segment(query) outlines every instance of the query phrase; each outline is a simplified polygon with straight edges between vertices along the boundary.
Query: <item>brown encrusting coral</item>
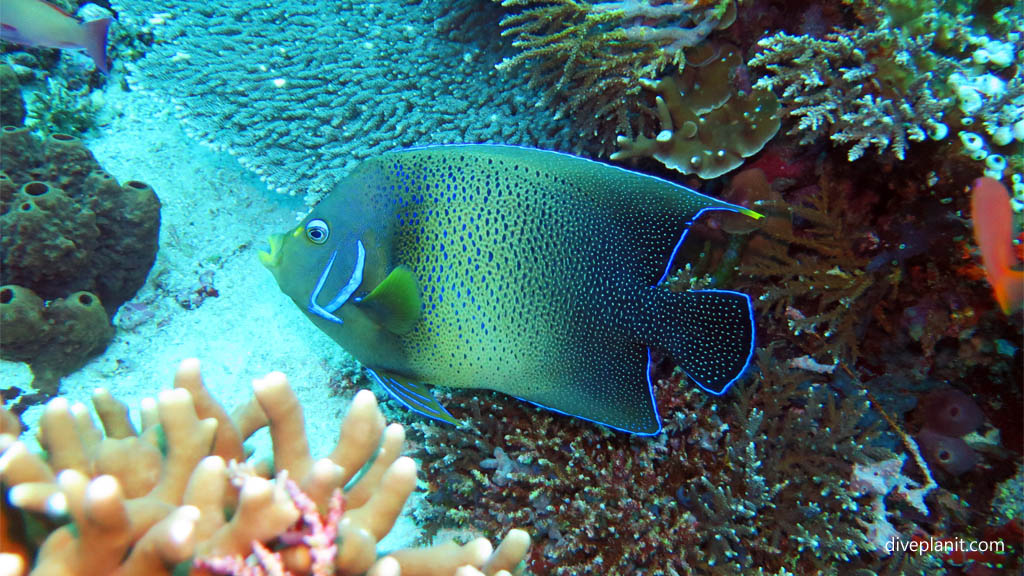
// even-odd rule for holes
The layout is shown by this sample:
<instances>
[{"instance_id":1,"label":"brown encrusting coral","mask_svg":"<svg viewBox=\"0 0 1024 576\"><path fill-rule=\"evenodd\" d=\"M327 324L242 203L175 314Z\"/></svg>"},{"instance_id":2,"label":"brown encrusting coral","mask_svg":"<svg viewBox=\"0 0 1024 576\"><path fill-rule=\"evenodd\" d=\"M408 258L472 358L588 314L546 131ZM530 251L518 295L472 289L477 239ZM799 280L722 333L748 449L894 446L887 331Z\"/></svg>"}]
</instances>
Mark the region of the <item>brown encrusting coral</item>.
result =
<instances>
[{"instance_id":1,"label":"brown encrusting coral","mask_svg":"<svg viewBox=\"0 0 1024 576\"><path fill-rule=\"evenodd\" d=\"M776 134L780 126L779 104L771 92L740 85L737 77L744 66L737 47L726 44L706 43L698 53L707 55L690 65L679 74L666 75L655 81L643 79L640 86L657 94L655 114L660 125L653 139L641 133L633 140L621 135L616 139L620 149L609 156L613 161L639 157L653 157L669 168L705 179L715 178L740 166L746 158L760 151Z\"/></svg>"},{"instance_id":2,"label":"brown encrusting coral","mask_svg":"<svg viewBox=\"0 0 1024 576\"><path fill-rule=\"evenodd\" d=\"M184 361L175 378L175 388L161 393L157 401L143 404L141 431L129 420L127 407L99 388L92 399L103 429L96 427L88 410L58 397L48 403L39 423L38 438L46 453L36 455L17 439L21 425L8 411L0 412L0 475L11 509L4 508L5 521L24 515L26 525L42 522L45 540L37 541L38 531L5 530L2 550L23 554L0 557L5 573L21 573L15 566L33 566L33 575L170 575L188 561L191 574L308 574L447 575L456 573L499 575L514 571L527 550L530 538L521 530L511 530L496 551L486 540L397 551L378 561L376 543L390 531L416 484L416 463L401 455L405 434L400 424L387 425L371 392L357 393L342 424L337 446L328 456L315 461L309 452L301 408L284 375L276 372L253 382L254 397L229 416L203 384L196 359ZM273 462L250 462L243 442L262 427L269 427L273 448Z\"/></svg>"}]
</instances>

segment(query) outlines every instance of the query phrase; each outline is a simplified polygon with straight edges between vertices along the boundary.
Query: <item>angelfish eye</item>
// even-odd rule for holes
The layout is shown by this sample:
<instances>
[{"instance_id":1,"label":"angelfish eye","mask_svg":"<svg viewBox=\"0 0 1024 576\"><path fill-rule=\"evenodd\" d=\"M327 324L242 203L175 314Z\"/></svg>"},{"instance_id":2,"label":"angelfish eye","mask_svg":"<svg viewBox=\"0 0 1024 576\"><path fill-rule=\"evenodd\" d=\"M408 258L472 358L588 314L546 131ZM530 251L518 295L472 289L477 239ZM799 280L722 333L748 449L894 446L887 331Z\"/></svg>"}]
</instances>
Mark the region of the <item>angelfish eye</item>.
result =
<instances>
[{"instance_id":1,"label":"angelfish eye","mask_svg":"<svg viewBox=\"0 0 1024 576\"><path fill-rule=\"evenodd\" d=\"M315 219L306 224L305 230L307 238L315 244L324 244L328 239L330 232L329 228L326 222L320 219Z\"/></svg>"}]
</instances>

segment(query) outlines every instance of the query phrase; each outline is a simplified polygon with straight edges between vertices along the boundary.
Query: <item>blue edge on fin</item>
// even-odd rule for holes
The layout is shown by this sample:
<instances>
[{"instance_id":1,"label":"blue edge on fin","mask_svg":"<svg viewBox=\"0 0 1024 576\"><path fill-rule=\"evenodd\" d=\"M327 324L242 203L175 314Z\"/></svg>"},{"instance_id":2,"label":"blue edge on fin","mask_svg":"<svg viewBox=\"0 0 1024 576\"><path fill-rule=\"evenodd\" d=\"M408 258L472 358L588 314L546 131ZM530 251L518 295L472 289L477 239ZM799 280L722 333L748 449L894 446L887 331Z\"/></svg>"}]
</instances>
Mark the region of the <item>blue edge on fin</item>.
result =
<instances>
[{"instance_id":1,"label":"blue edge on fin","mask_svg":"<svg viewBox=\"0 0 1024 576\"><path fill-rule=\"evenodd\" d=\"M638 432L614 426L598 421L560 411L522 398L517 398L550 411L592 422L620 431L641 436L654 436L660 434L662 430L662 422L657 410L657 404L653 389L653 382L651 376L653 362L651 349L647 347L647 357L646 378L650 397L657 423L657 429L652 432ZM749 296L741 292L725 290L703 290L703 292L713 292L737 294L745 298L747 302L752 335L749 351L743 367L734 378L727 383L719 390L710 389L701 382L687 374L701 389L710 394L717 396L724 395L731 387L746 371L754 354L756 329L753 313L753 306ZM680 238L675 245L667 262L665 270L655 286L662 284L670 274L671 266L692 225L706 212L710 210L722 210L736 212L740 211L722 207L710 207L702 209L688 222ZM701 194L686 187L691 193Z\"/></svg>"},{"instance_id":2,"label":"blue edge on fin","mask_svg":"<svg viewBox=\"0 0 1024 576\"><path fill-rule=\"evenodd\" d=\"M364 367L368 374L395 399L409 409L428 417L449 422L458 422L435 398L425 396L416 390L391 378L387 382L372 369Z\"/></svg>"},{"instance_id":3,"label":"blue edge on fin","mask_svg":"<svg viewBox=\"0 0 1024 576\"><path fill-rule=\"evenodd\" d=\"M735 382L745 373L751 362L756 346L756 327L753 314L753 306L749 296L745 293L727 290L702 290L702 292L712 292L738 294L746 299L750 316L751 335L750 348L743 367L734 378L727 383L719 390L710 389L701 382L687 374L701 389L710 394L717 396L724 395ZM672 251L662 275L655 286L662 284L669 276L672 264L678 251L687 237L691 227L706 211L721 210L740 213L740 210L723 207L706 207L697 212L690 221L686 223L684 230ZM704 195L683 186L687 190L696 194Z\"/></svg>"},{"instance_id":4,"label":"blue edge on fin","mask_svg":"<svg viewBox=\"0 0 1024 576\"><path fill-rule=\"evenodd\" d=\"M394 398L411 410L434 419L446 420L445 415L449 419L456 419L434 399L424 397L414 390L409 389L393 379L388 378L394 385L386 384L382 378L370 368L366 368L367 373ZM651 349L647 347L647 356L646 377L651 403L657 423L657 429L652 432L638 432L610 425L606 423L561 411L520 397L516 398L549 411L595 423L616 430L640 436L654 436L660 434L663 428L661 418L657 411L657 404L654 394L651 375L653 362ZM755 341L756 327L754 323L753 308L749 295L740 292L725 290L702 290L706 292L716 292L742 295L747 300L750 317L752 339L750 343L750 349L743 367L735 377L718 390L709 389L701 382L687 374L703 391L716 396L724 395L736 380L744 374L749 366L755 350ZM673 249L666 265L666 269L655 286L662 284L670 274L671 266L692 225L707 211L712 210L739 211L726 208L711 207L702 209L688 222L680 238ZM439 408L440 413L431 410L420 399L427 404L433 403Z\"/></svg>"},{"instance_id":5,"label":"blue edge on fin","mask_svg":"<svg viewBox=\"0 0 1024 576\"><path fill-rule=\"evenodd\" d=\"M747 301L751 331L750 348L742 369L738 372L737 376L728 382L719 390L714 390L707 387L700 381L688 374L686 375L697 384L703 391L716 396L720 396L726 393L735 381L739 379L746 371L749 366L756 347L756 327L753 314L753 306L749 296L745 293L727 290L702 290L702 292L713 292L735 294L742 296ZM686 225L683 232L672 251L662 275L655 286L662 284L669 276L672 264L678 251L687 237L691 227L706 211L721 210L740 213L740 210L721 207L707 207L698 211ZM699 194L701 193L685 188L694 193Z\"/></svg>"}]
</instances>

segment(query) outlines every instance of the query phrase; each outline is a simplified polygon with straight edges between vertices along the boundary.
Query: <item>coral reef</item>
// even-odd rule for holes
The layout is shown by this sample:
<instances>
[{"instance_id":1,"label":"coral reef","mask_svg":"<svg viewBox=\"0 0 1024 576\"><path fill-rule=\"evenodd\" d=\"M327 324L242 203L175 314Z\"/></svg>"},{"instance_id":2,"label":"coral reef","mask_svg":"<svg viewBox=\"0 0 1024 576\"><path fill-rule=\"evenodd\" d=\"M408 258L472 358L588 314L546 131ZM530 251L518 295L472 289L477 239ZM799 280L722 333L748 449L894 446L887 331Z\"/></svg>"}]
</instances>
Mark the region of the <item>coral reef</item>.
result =
<instances>
[{"instance_id":1,"label":"coral reef","mask_svg":"<svg viewBox=\"0 0 1024 576\"><path fill-rule=\"evenodd\" d=\"M401 425L387 425L371 392L357 393L342 423L338 444L329 456L315 461L309 452L301 408L283 373L272 373L253 382L254 398L230 416L214 399L201 379L198 360L185 360L177 371L174 388L142 407L142 427L138 431L128 417L127 407L99 388L92 400L103 431L96 427L88 410L57 397L48 404L39 424L38 438L46 454L34 454L17 440L18 422L8 412L0 412L0 474L10 503L31 520L51 523L41 544L32 540L32 533L5 533L4 550L35 551L35 557L21 557L22 565L34 564L34 574L173 574L180 563L191 562L191 574L358 574L368 571L375 574L449 575L466 565L475 570L458 574L510 574L526 553L530 538L521 530L511 530L496 551L482 538L462 546L449 543L429 548L397 551L378 561L376 543L389 532L416 483L416 464L401 453L405 435ZM269 427L273 448L273 463L249 462L243 442L262 427Z\"/></svg>"},{"instance_id":2,"label":"coral reef","mask_svg":"<svg viewBox=\"0 0 1024 576\"><path fill-rule=\"evenodd\" d=\"M739 273L754 280L757 307L788 326L792 335L798 337L805 333L816 335L822 339L827 356L815 358L821 364L835 364L840 361L855 362L860 353L860 346L867 323L872 320L872 309L894 288L886 270L868 271L869 258L863 251L863 239L867 233L866 214L853 208L850 190L823 179L817 189L797 203L762 205L770 221L749 240L746 258L739 265Z\"/></svg>"},{"instance_id":3,"label":"coral reef","mask_svg":"<svg viewBox=\"0 0 1024 576\"><path fill-rule=\"evenodd\" d=\"M604 151L610 150L617 134L633 135L633 115L640 112L641 78L661 78L664 72L678 72L686 66L685 48L698 45L716 28L727 27L735 18L736 8L733 0L692 0L652 3L645 0L607 2L523 0L498 0L503 7L514 11L501 19L502 35L513 37L513 46L521 51L498 66L505 71L522 68L530 73L531 85L544 90L544 103L555 106L559 116L571 118L580 134L593 138Z\"/></svg>"},{"instance_id":4,"label":"coral reef","mask_svg":"<svg viewBox=\"0 0 1024 576\"><path fill-rule=\"evenodd\" d=\"M933 73L920 71L915 64L931 45L926 41L914 41L891 29L873 31L859 29L832 34L823 39L779 33L760 42L763 50L750 61L751 67L765 67L769 73L756 82L758 88L778 90L790 116L799 118L793 132L801 133L801 143L810 143L826 135L837 144L852 144L848 154L849 161L857 160L873 145L878 153L889 151L899 160L904 160L909 141L924 141L930 133L938 137L943 135L943 115L950 102L936 96L932 85ZM869 91L877 65L869 60L869 55L881 53L905 69L898 72L909 80L906 86L889 88L878 94ZM902 41L895 49L889 45Z\"/></svg>"},{"instance_id":5,"label":"coral reef","mask_svg":"<svg viewBox=\"0 0 1024 576\"><path fill-rule=\"evenodd\" d=\"M487 393L459 394L441 401L467 425L457 429L416 425L435 508L422 517L436 531L456 526L493 532L508 522L534 524L539 535L529 564L537 573L766 574L955 574L964 557L953 554L918 555L892 549L890 539L981 539L1008 524L991 519L991 506L1016 510L1009 483L996 494L996 485L1011 480L1020 457L1021 356L1019 319L1002 315L977 264L966 214L971 199L963 191L978 169L961 158L939 167L912 157L898 170L867 170L822 153L822 147L798 147L785 137L771 142L749 168L708 192L766 215L754 224L711 213L692 227L676 258L686 265L667 282L669 289L734 288L757 296L759 348L756 367L734 392L715 399L679 387L682 378L661 368L653 372L665 434L645 442L617 435L514 404ZM985 427L957 439L968 444L973 465L956 475L947 471L943 452L918 435L921 425L907 420L919 398L937 387L955 387L975 398L987 420ZM1010 536L1003 536L1009 555L972 557L977 569L1017 569L1021 563Z\"/></svg>"},{"instance_id":6,"label":"coral reef","mask_svg":"<svg viewBox=\"0 0 1024 576\"><path fill-rule=\"evenodd\" d=\"M121 185L102 169L81 141L67 134L54 134L40 142L26 127L4 126L0 132L0 220L0 262L4 295L0 308L5 319L18 318L18 330L3 330L3 357L31 363L38 388L55 394L59 377L77 368L90 356L102 350L112 335L108 318L141 287L156 256L160 218L160 203L150 186L134 180ZM94 310L106 311L102 323Z\"/></svg>"},{"instance_id":7,"label":"coral reef","mask_svg":"<svg viewBox=\"0 0 1024 576\"><path fill-rule=\"evenodd\" d=\"M896 510L918 506L935 486L903 475L917 476L915 463L894 469L903 498L891 487L882 494L888 508L878 509L867 504L880 498L856 484L856 472L895 458L881 445L878 427L865 425L870 409L862 391L847 395L776 360L772 347L758 350L758 370L727 403L718 403L688 386L679 372L657 382L655 388L666 432L653 440L642 440L600 430L483 393L444 401L453 412L473 415L461 429L413 425L413 430L424 436L421 446L428 480L436 492L427 497L436 505L424 520L436 530L454 525L494 532L509 523L529 523L537 527L536 543L529 567L538 574L735 574L758 573L837 574L862 568L886 574L915 573L932 560L899 554L884 558L872 528L884 520L908 536L915 525L894 515Z\"/></svg>"},{"instance_id":8,"label":"coral reef","mask_svg":"<svg viewBox=\"0 0 1024 576\"><path fill-rule=\"evenodd\" d=\"M115 2L122 24L152 33L155 41L140 61L126 64L132 87L169 100L192 136L232 154L276 190L292 193L311 193L310 202L332 188L334 181L361 159L395 148L441 143L496 142L567 150L569 141L567 125L551 121L549 111L534 105L540 96L522 80L497 73L493 68L504 53L496 20L485 27L453 30L449 22L437 19L453 3L419 3L406 4L327 1L267 3L251 0L215 6L196 2L183 11L181 3L161 0L145 4Z\"/></svg>"},{"instance_id":9,"label":"coral reef","mask_svg":"<svg viewBox=\"0 0 1024 576\"><path fill-rule=\"evenodd\" d=\"M1024 466L1018 463L1016 474L998 485L996 489L996 494L992 501L991 524L998 525L1015 522L1019 526L1024 526L1024 500L1022 496L1024 492Z\"/></svg>"},{"instance_id":10,"label":"coral reef","mask_svg":"<svg viewBox=\"0 0 1024 576\"><path fill-rule=\"evenodd\" d=\"M257 381L254 400L229 416L210 397L191 361L179 370L179 389L143 405L140 429L103 390L94 397L101 433L83 407L52 401L38 430L45 454L15 442L17 420L0 410L0 476L15 507L3 506L2 551L37 555L39 572L91 560L100 573L185 573L208 574L453 572L512 572L523 557L534 574L804 574L874 576L1019 574L1024 560L1024 430L1020 425L1024 375L1020 307L1021 209L1024 205L1021 13L1009 3L895 0L810 3L797 15L792 2L742 2L732 24L731 2L583 2L579 0L380 4L338 2L182 6L162 1L125 7L120 33L134 39L131 85L164 95L195 136L229 150L277 189L318 193L357 159L396 146L473 139L608 152L619 135L617 159L653 157L672 169L706 179L725 174L749 157L749 169L703 185L701 191L763 212L761 221L710 212L691 228L666 287L741 290L756 298L759 349L748 375L721 398L703 394L663 361L651 371L665 432L641 440L480 391L437 391L438 397L464 424L454 428L418 421L407 430L422 471L401 455L402 427L386 425L370 394L359 392L344 422L337 450L317 462L309 455L299 407L279 373ZM93 340L12 339L27 325L86 325L109 331L109 303L96 287L69 285L65 291L37 295L9 279L6 263L0 294L5 355L35 346L65 358L80 358ZM378 557L377 545L418 481L427 486L426 507L411 512L432 534L463 533L499 538L515 525L537 533L531 549L523 532L512 531L495 553L481 540ZM223 304L232 278L205 264L172 290L152 282L174 309ZM89 177L88 172L42 178L48 188L23 186L38 176L30 171L0 179L5 212ZM892 543L1003 541L1006 551L910 553ZM13 127L1 135L5 161L47 161L45 147L20 145L27 132ZM241 442L262 425L271 428L273 462L252 457ZM49 270L86 269L57 243L44 245ZM154 316L154 300L136 302L118 326L136 327ZM348 394L360 378L349 364L333 368L334 386ZM982 171L999 201L972 208ZM99 205L92 201L61 224L86 227ZM748 71L741 60L768 29ZM791 117L790 135L777 135L780 113ZM4 219L4 244L16 238Z\"/></svg>"},{"instance_id":11,"label":"coral reef","mask_svg":"<svg viewBox=\"0 0 1024 576\"><path fill-rule=\"evenodd\" d=\"M17 75L9 65L0 65L0 126L23 126L26 114L26 109Z\"/></svg>"},{"instance_id":12,"label":"coral reef","mask_svg":"<svg viewBox=\"0 0 1024 576\"><path fill-rule=\"evenodd\" d=\"M102 105L102 94L92 90L88 84L75 89L70 88L65 80L59 78L51 77L45 81L45 88L31 94L28 109L28 126L44 137L62 133L79 136L96 126L99 110Z\"/></svg>"},{"instance_id":13,"label":"coral reef","mask_svg":"<svg viewBox=\"0 0 1024 576\"><path fill-rule=\"evenodd\" d=\"M1020 69L1024 54L1019 49L1022 19L1019 11L1006 6L989 25L988 35L971 33L971 16L953 11L957 7L931 1L908 3L897 0L870 2L850 0L861 24L853 29L839 28L819 38L809 34L793 35L782 31L759 41L761 50L748 64L767 70L754 86L776 91L790 115L798 121L790 132L800 134L803 144L827 137L838 144L849 145L848 159L857 160L872 146L879 154L886 153L903 161L910 141L944 140L949 136L959 136L964 154L985 163L992 178L1001 178L1008 161L995 150L1024 141L1024 82ZM990 138L990 143L973 131L975 123L982 125ZM1011 170L1021 170L1022 159Z\"/></svg>"},{"instance_id":14,"label":"coral reef","mask_svg":"<svg viewBox=\"0 0 1024 576\"><path fill-rule=\"evenodd\" d=\"M759 341L773 343L772 362L803 372L808 380L823 379L845 395L867 390L878 413L888 412L886 424L910 442L933 474L930 482L908 459L884 459L856 468L859 483L870 469L878 473L879 483L860 483L859 503L877 512L865 525L867 537L877 546L886 534L899 534L901 539L1004 539L1009 554L971 556L972 573L1014 569L1021 563L1009 521L991 519L996 487L1013 476L1024 444L1018 426L1022 394L1020 316L1005 317L985 280L971 232L969 183L978 175L979 166L949 151L950 143L922 143L919 153L893 170L889 160L872 155L857 164L877 166L868 171L820 147L798 147L785 137L774 140L748 170L736 175L720 195L727 200L747 205L766 215L755 230L714 214L693 229L678 257L687 264L672 281L682 289L726 287L746 291L758 297ZM932 554L933 568L956 573L965 561L962 554ZM901 474L930 489L920 502L904 496ZM1008 226L998 226L1001 250L1010 247ZM934 401L934 390L952 388L959 392L947 392ZM978 409L984 414L985 425L978 430ZM865 417L859 426L871 426L873 418ZM894 450L893 437L881 443ZM1012 507L1004 497L997 506Z\"/></svg>"},{"instance_id":15,"label":"coral reef","mask_svg":"<svg viewBox=\"0 0 1024 576\"><path fill-rule=\"evenodd\" d=\"M634 141L621 134L617 139L620 149L609 157L614 160L649 156L684 174L695 174L703 179L712 179L740 166L744 159L758 152L777 132L781 124L777 98L768 90L740 89L735 82L736 71L744 66L736 47L724 44L714 45L706 44L703 49L712 56L694 63L692 56L688 67L681 74L666 76L657 81L639 80L642 87L657 93L656 112L661 127L654 139L640 134Z\"/></svg>"},{"instance_id":16,"label":"coral reef","mask_svg":"<svg viewBox=\"0 0 1024 576\"><path fill-rule=\"evenodd\" d=\"M903 172L861 171L845 162L825 161L818 166L791 156L780 143L759 158L754 166L769 174L759 188L741 187L738 193L727 187L724 199L749 204L767 216L758 230L734 230L728 219L710 216L709 226L696 229L680 255L694 264L688 273L700 281L707 278L709 287L730 286L757 296L756 307L779 321L773 337L788 340L799 352L790 357L818 370L833 371L841 365L877 373L881 362L897 361L898 350L908 350L910 369L930 374L937 381L960 381L975 369L1015 391L1005 363L1019 346L1002 347L999 341L1019 342L1019 326L990 315L998 307L974 258L968 219L969 198L957 187L970 180L969 163L961 160L940 166L936 175L932 162L905 168Z\"/></svg>"}]
</instances>

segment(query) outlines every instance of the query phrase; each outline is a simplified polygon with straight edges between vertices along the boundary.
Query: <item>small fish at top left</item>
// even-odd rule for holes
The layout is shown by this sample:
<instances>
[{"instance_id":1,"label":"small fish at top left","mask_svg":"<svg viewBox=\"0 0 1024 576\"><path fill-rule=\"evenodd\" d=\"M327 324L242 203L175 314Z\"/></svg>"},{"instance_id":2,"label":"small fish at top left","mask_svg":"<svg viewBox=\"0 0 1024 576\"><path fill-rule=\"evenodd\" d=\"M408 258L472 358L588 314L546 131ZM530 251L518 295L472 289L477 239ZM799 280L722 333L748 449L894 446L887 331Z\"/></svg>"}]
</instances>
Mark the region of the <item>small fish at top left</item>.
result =
<instances>
[{"instance_id":1,"label":"small fish at top left","mask_svg":"<svg viewBox=\"0 0 1024 576\"><path fill-rule=\"evenodd\" d=\"M106 53L107 33L111 18L104 18L85 22L81 22L60 8L41 0L0 0L0 39L22 45L84 50L92 59L99 70L107 74L110 68Z\"/></svg>"}]
</instances>

